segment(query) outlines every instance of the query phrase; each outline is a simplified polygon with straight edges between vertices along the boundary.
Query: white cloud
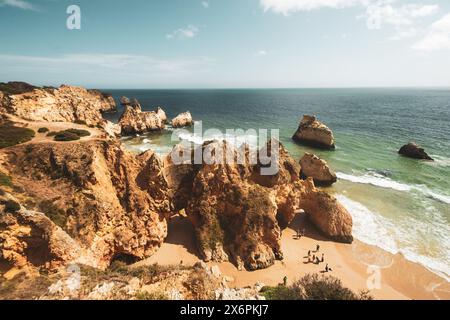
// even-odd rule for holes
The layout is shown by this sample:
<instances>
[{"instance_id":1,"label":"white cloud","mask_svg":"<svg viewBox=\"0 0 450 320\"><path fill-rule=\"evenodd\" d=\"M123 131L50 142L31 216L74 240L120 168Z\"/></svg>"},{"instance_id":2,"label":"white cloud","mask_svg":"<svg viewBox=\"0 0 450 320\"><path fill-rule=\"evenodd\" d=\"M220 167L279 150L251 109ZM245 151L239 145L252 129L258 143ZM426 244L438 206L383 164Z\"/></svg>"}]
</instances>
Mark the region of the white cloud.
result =
<instances>
[{"instance_id":1,"label":"white cloud","mask_svg":"<svg viewBox=\"0 0 450 320\"><path fill-rule=\"evenodd\" d=\"M25 10L36 10L36 9L30 2L23 0L0 0L0 6L9 6L14 7Z\"/></svg>"},{"instance_id":2,"label":"white cloud","mask_svg":"<svg viewBox=\"0 0 450 320\"><path fill-rule=\"evenodd\" d=\"M380 29L384 25L392 26L396 30L396 34L390 38L396 40L415 36L417 33L417 29L416 25L418 19L435 14L439 11L439 5L429 5L407 4L399 6L393 6L394 0L385 0L367 6L366 13L363 17L367 18L367 27L370 29Z\"/></svg>"},{"instance_id":3,"label":"white cloud","mask_svg":"<svg viewBox=\"0 0 450 320\"><path fill-rule=\"evenodd\" d=\"M208 1L202 1L201 3L203 7L207 9L208 7L209 9L209 5L210 6Z\"/></svg>"},{"instance_id":4,"label":"white cloud","mask_svg":"<svg viewBox=\"0 0 450 320\"><path fill-rule=\"evenodd\" d=\"M439 5L431 4L426 5L422 4L409 3L405 4L398 4L399 0L260 0L261 5L265 11L271 10L279 14L288 15L293 12L317 10L325 8L334 9L340 9L352 7L358 7L365 9L365 13L357 17L366 19L366 24L369 29L381 29L382 26L389 26L395 28L395 34L390 38L394 40L411 37L417 35L417 20L434 14L439 11Z\"/></svg>"},{"instance_id":5,"label":"white cloud","mask_svg":"<svg viewBox=\"0 0 450 320\"><path fill-rule=\"evenodd\" d=\"M445 16L431 25L427 34L423 38L413 45L413 49L420 51L426 51L428 52L440 50L450 49L450 13Z\"/></svg>"},{"instance_id":6,"label":"white cloud","mask_svg":"<svg viewBox=\"0 0 450 320\"><path fill-rule=\"evenodd\" d=\"M265 50L259 50L255 55L259 57L265 56L269 53Z\"/></svg>"},{"instance_id":7,"label":"white cloud","mask_svg":"<svg viewBox=\"0 0 450 320\"><path fill-rule=\"evenodd\" d=\"M169 39L184 39L191 38L195 37L198 33L199 32L199 28L193 25L189 25L185 28L181 28L176 30L171 33L166 35L166 38Z\"/></svg>"},{"instance_id":8,"label":"white cloud","mask_svg":"<svg viewBox=\"0 0 450 320\"><path fill-rule=\"evenodd\" d=\"M160 59L143 55L117 54L69 54L53 57L10 55L0 55L0 68L2 72L14 74L23 72L32 73L37 72L66 75L93 73L101 75L110 74L125 76L128 75L135 75L141 77L156 76L171 77L175 77L192 74L192 72L200 72L209 68L215 64L215 60L207 57L201 57L194 59Z\"/></svg>"},{"instance_id":9,"label":"white cloud","mask_svg":"<svg viewBox=\"0 0 450 320\"><path fill-rule=\"evenodd\" d=\"M280 13L286 15L293 12L300 11L307 11L324 8L336 8L334 9L349 7L368 2L368 0L260 0L260 3L264 10L267 11L271 10L277 13Z\"/></svg>"}]
</instances>

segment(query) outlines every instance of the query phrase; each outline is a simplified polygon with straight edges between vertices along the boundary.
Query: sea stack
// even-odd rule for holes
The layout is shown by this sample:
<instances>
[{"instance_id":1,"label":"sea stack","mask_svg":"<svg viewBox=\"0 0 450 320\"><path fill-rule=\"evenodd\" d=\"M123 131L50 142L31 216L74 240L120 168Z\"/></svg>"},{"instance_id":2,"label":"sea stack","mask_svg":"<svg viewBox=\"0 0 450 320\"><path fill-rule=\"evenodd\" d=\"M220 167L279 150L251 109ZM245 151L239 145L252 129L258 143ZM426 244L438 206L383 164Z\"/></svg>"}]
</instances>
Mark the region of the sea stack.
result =
<instances>
[{"instance_id":1,"label":"sea stack","mask_svg":"<svg viewBox=\"0 0 450 320\"><path fill-rule=\"evenodd\" d=\"M301 177L304 179L313 178L315 185L320 186L330 186L337 181L337 177L335 173L328 166L327 162L321 159L317 156L306 152L300 161L301 171Z\"/></svg>"},{"instance_id":2,"label":"sea stack","mask_svg":"<svg viewBox=\"0 0 450 320\"><path fill-rule=\"evenodd\" d=\"M180 128L189 126L193 125L193 119L191 113L188 111L178 115L177 117L172 120L172 127L176 128Z\"/></svg>"},{"instance_id":3,"label":"sea stack","mask_svg":"<svg viewBox=\"0 0 450 320\"><path fill-rule=\"evenodd\" d=\"M415 159L426 160L434 161L434 159L429 156L422 147L417 144L413 142L411 142L406 145L405 145L399 150L399 154L404 156L407 157Z\"/></svg>"},{"instance_id":4,"label":"sea stack","mask_svg":"<svg viewBox=\"0 0 450 320\"><path fill-rule=\"evenodd\" d=\"M158 108L157 111L143 112L139 103L136 99L132 99L129 105L125 106L125 109L119 120L119 124L121 128L122 135L126 135L141 134L148 132L161 130L165 128L165 123L167 120L165 113L161 108Z\"/></svg>"},{"instance_id":5,"label":"sea stack","mask_svg":"<svg viewBox=\"0 0 450 320\"><path fill-rule=\"evenodd\" d=\"M131 103L129 98L124 96L123 95L120 99L120 102L122 106L126 106L131 104L129 103Z\"/></svg>"},{"instance_id":6,"label":"sea stack","mask_svg":"<svg viewBox=\"0 0 450 320\"><path fill-rule=\"evenodd\" d=\"M327 149L331 150L335 149L335 142L333 133L331 129L321 122L317 120L316 116L305 115L301 121L298 129L296 133L294 134L293 139L298 143L306 145L323 149Z\"/></svg>"}]
</instances>

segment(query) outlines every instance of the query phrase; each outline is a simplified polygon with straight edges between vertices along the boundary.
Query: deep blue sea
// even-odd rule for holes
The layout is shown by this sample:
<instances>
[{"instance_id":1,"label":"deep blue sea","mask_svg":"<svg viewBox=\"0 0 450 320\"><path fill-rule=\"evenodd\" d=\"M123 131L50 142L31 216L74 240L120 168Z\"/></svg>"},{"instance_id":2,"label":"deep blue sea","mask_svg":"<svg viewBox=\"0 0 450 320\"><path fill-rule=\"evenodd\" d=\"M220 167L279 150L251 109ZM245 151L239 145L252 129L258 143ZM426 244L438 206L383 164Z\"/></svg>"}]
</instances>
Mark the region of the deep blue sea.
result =
<instances>
[{"instance_id":1,"label":"deep blue sea","mask_svg":"<svg viewBox=\"0 0 450 320\"><path fill-rule=\"evenodd\" d=\"M117 100L122 96L138 98L144 110L153 110L160 105L170 118L189 109L196 121L202 121L203 129L216 128L224 131L228 129L279 129L281 141L295 159L299 159L306 151L313 152L326 160L339 176L339 182L330 189L347 208L353 216L355 238L393 253L401 253L408 259L422 264L449 279L450 271L450 89L248 89L229 89L225 90L108 90ZM314 114L333 130L337 141L337 149L333 151L314 150L295 144L291 139L303 114ZM171 139L174 134L180 139L197 139L193 134L180 133L170 128L162 133L123 139L129 149L138 152L152 149L161 154L168 153L175 143ZM397 153L400 147L410 141L414 141L422 145L436 162L424 162L400 157ZM120 112L106 116L113 121L117 121Z\"/></svg>"}]
</instances>

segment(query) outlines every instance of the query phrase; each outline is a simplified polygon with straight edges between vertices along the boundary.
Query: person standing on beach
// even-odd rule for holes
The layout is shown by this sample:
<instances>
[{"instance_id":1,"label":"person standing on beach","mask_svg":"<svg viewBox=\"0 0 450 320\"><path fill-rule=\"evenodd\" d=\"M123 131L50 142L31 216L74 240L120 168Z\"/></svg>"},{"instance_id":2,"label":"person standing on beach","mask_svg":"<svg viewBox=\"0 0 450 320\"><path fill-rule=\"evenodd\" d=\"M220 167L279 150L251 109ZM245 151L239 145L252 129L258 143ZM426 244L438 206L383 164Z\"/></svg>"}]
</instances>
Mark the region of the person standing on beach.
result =
<instances>
[{"instance_id":1,"label":"person standing on beach","mask_svg":"<svg viewBox=\"0 0 450 320\"><path fill-rule=\"evenodd\" d=\"M319 252L320 250L320 245L317 245L316 250L316 252Z\"/></svg>"},{"instance_id":2,"label":"person standing on beach","mask_svg":"<svg viewBox=\"0 0 450 320\"><path fill-rule=\"evenodd\" d=\"M323 264L324 260L324 254L322 254L322 258L321 261Z\"/></svg>"}]
</instances>

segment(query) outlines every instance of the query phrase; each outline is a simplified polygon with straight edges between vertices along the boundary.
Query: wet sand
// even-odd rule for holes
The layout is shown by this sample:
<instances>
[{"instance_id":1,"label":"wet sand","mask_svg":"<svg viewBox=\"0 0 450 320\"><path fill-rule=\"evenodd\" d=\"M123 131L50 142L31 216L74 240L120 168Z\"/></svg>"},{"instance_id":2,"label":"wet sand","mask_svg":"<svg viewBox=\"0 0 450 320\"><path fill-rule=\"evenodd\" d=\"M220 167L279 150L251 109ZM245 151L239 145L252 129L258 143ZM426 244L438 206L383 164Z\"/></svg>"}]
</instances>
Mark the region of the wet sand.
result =
<instances>
[{"instance_id":1,"label":"wet sand","mask_svg":"<svg viewBox=\"0 0 450 320\"><path fill-rule=\"evenodd\" d=\"M238 287L251 286L258 282L267 285L276 285L282 282L285 275L290 283L309 273L316 273L323 274L326 263L334 271L327 273L342 280L343 284L356 292L369 290L375 299L427 299L450 299L450 283L419 264L408 261L401 254L393 255L375 247L356 241L351 245L335 243L327 240L310 224L304 216L298 216L293 222L290 227L283 231L282 239L283 261L278 261L271 268L251 272L247 271L239 271L232 263L208 263L212 265L218 265L223 275L234 279L229 286ZM186 218L177 216L170 223L168 238L159 251L152 257L138 263L137 265L148 265L156 263L163 265L176 265L182 263L186 265L192 265L199 261L195 244L194 228ZM318 265L308 262L307 255L309 250L316 251L316 245L320 245L319 258L325 255L325 262ZM295 230L306 228L306 235L297 240Z\"/></svg>"}]
</instances>

